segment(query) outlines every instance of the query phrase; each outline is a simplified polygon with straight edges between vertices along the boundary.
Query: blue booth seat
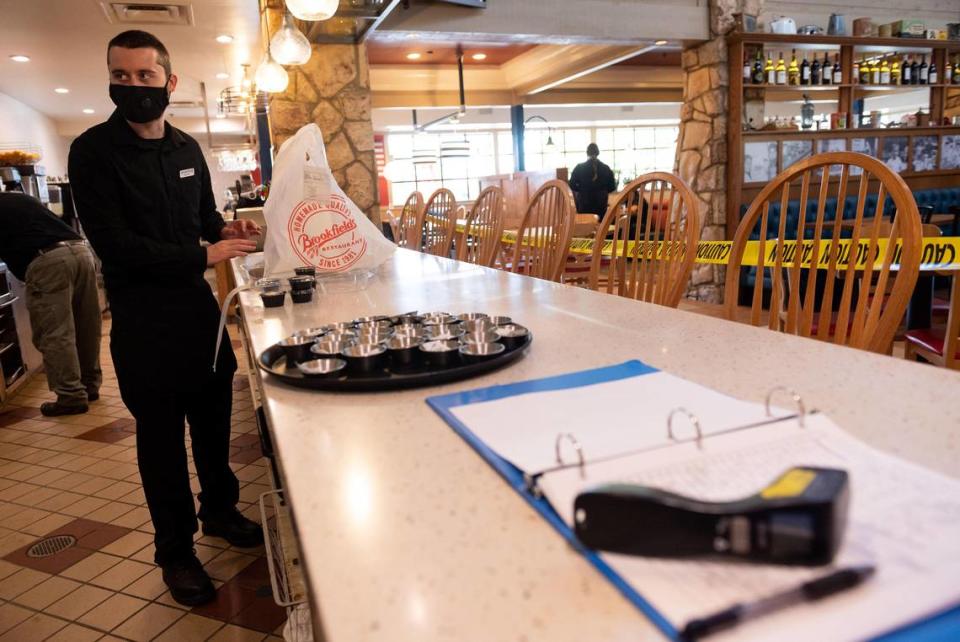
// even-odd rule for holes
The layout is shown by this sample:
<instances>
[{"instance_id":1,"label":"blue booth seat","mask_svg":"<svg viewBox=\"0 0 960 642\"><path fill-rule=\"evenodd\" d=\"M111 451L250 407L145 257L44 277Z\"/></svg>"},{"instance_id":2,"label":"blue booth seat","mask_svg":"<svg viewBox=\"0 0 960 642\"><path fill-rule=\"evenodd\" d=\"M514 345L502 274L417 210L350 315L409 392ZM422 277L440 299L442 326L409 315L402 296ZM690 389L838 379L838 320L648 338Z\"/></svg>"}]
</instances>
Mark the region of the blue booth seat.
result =
<instances>
[{"instance_id":1,"label":"blue booth seat","mask_svg":"<svg viewBox=\"0 0 960 642\"><path fill-rule=\"evenodd\" d=\"M960 206L960 187L920 190L913 192L918 207L930 206L934 213L949 213L951 206ZM788 201L786 215L786 239L795 240L798 222L800 205L799 199ZM808 199L805 215L806 223L804 237L808 239L813 238L818 208L818 201L812 193ZM767 239L776 238L779 230L781 211L780 200L770 201L767 231ZM857 203L857 196L847 196L844 200L843 219L852 219L856 217ZM752 289L756 276L756 266L742 269L741 293L746 288ZM837 198L831 197L826 200L823 219L827 222L835 221L837 210ZM877 194L868 194L864 209L864 218L873 217L877 209ZM887 196L883 211L883 217L891 217L894 212L893 200ZM751 240L760 240L760 223L759 218L750 235ZM856 190L859 183L859 177L850 177L850 189ZM852 234L852 230L842 229L840 237L849 238ZM823 237L828 238L833 234L831 228L823 231ZM764 287L768 289L773 285L766 275ZM747 205L742 205L740 213L741 219L747 210ZM950 232L950 223L942 228L945 234ZM814 191L815 187L811 185L810 192Z\"/></svg>"}]
</instances>

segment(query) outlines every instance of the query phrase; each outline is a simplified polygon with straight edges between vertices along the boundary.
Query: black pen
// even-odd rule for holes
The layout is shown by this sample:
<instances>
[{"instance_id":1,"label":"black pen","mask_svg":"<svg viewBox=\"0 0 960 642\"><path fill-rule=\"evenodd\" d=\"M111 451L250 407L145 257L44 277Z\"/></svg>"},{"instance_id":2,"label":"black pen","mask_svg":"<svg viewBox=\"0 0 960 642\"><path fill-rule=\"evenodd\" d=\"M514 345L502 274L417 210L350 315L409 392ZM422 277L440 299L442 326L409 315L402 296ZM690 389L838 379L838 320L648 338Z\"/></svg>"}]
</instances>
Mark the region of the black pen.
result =
<instances>
[{"instance_id":1,"label":"black pen","mask_svg":"<svg viewBox=\"0 0 960 642\"><path fill-rule=\"evenodd\" d=\"M688 622L681 633L681 640L695 640L735 626L741 622L756 618L803 602L816 601L845 590L855 587L873 574L876 569L872 566L858 566L841 569L819 578L806 582L795 588L746 604L741 603L703 618L694 619Z\"/></svg>"}]
</instances>

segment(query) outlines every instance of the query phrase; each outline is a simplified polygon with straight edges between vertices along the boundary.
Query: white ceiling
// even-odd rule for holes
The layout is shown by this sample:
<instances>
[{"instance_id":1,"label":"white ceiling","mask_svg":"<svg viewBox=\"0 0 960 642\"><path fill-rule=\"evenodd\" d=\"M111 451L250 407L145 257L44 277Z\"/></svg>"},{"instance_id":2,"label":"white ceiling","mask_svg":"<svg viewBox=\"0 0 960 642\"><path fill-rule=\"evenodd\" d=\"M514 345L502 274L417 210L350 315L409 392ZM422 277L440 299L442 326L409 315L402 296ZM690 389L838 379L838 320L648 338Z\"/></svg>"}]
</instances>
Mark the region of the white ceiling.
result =
<instances>
[{"instance_id":1,"label":"white ceiling","mask_svg":"<svg viewBox=\"0 0 960 642\"><path fill-rule=\"evenodd\" d=\"M0 90L55 120L62 133L75 132L105 119L114 109L108 95L108 78L106 64L106 45L113 36L126 29L137 28L151 32L164 42L170 53L174 72L181 79L172 100L200 100L200 81L206 82L208 100L213 114L217 94L226 86L236 84L241 72L240 63L247 62L256 65L261 51L257 0L166 0L172 4L192 4L194 24L190 26L110 24L105 16L100 0L0 0ZM202 117L202 110L173 110L174 117ZM235 38L233 44L223 45L214 40L218 34L230 34ZM27 63L16 63L8 57L14 54L24 54L32 59ZM221 71L230 72L232 79L219 80L214 77ZM53 92L56 87L67 87L71 93L63 95ZM84 108L95 109L94 115L82 114ZM217 129L227 129L226 123L217 123Z\"/></svg>"}]
</instances>

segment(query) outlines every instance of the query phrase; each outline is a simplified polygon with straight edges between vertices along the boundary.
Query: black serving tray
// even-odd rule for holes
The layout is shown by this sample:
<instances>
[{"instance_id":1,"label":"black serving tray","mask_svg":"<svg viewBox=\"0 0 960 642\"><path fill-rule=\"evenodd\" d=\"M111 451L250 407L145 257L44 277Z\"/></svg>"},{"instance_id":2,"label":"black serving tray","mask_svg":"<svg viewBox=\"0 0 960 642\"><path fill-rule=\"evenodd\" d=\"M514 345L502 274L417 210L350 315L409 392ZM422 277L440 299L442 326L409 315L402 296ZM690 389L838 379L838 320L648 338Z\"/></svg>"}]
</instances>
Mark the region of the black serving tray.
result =
<instances>
[{"instance_id":1,"label":"black serving tray","mask_svg":"<svg viewBox=\"0 0 960 642\"><path fill-rule=\"evenodd\" d=\"M388 366L382 372L362 375L346 373L334 378L305 376L295 367L288 367L284 350L278 343L261 352L258 362L259 368L293 386L326 391L373 392L432 386L473 378L501 368L521 358L532 342L532 333L528 333L524 339L515 346L491 358L473 363L462 363L446 368L437 368L424 364L394 372Z\"/></svg>"}]
</instances>

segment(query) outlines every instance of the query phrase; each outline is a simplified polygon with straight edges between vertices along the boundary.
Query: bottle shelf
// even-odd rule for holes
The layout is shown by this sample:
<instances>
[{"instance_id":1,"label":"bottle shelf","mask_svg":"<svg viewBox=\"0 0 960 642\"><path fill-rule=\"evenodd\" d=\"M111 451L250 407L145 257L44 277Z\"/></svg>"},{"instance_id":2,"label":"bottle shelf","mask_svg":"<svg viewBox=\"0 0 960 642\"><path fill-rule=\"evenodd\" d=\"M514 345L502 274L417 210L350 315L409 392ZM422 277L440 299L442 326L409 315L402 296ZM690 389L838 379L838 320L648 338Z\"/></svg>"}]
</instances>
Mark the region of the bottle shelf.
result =
<instances>
[{"instance_id":1,"label":"bottle shelf","mask_svg":"<svg viewBox=\"0 0 960 642\"><path fill-rule=\"evenodd\" d=\"M909 127L854 128L836 129L817 129L813 128L808 130L796 129L748 130L740 132L743 137L766 137L784 135L788 136L825 138L834 137L865 137L878 134L897 135L904 136L920 134L951 133L960 133L960 127L944 125L943 126Z\"/></svg>"},{"instance_id":2,"label":"bottle shelf","mask_svg":"<svg viewBox=\"0 0 960 642\"><path fill-rule=\"evenodd\" d=\"M748 84L744 81L743 90L759 89L764 90L813 91L824 91L850 87L873 91L910 91L928 88L955 88L960 90L960 84L941 84L895 85L848 83L825 85L785 85L762 83L764 84Z\"/></svg>"}]
</instances>

